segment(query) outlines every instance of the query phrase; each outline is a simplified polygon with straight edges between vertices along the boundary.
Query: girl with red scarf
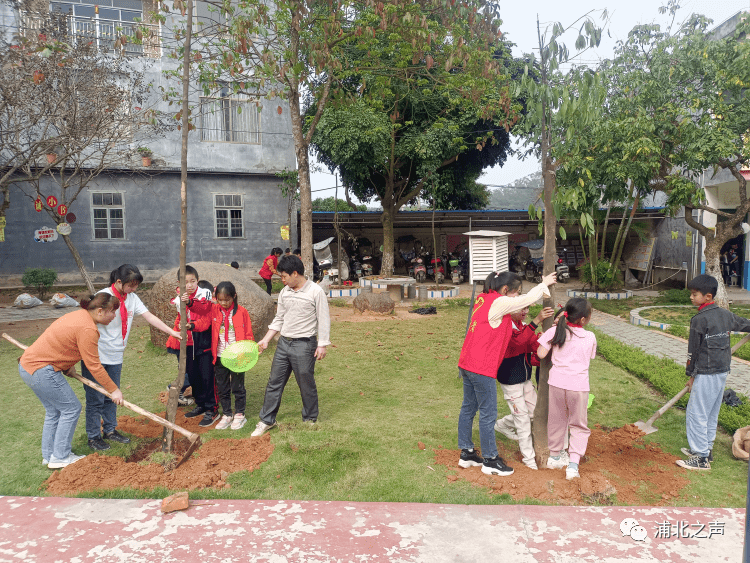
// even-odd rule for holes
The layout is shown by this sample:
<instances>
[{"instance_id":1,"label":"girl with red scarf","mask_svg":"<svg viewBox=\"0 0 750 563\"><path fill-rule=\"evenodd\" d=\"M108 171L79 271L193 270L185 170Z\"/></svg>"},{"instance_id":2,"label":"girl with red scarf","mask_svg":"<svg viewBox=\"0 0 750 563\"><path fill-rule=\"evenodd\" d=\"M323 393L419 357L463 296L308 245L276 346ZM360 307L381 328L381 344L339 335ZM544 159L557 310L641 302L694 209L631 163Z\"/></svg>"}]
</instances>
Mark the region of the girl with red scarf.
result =
<instances>
[{"instance_id":1,"label":"girl with red scarf","mask_svg":"<svg viewBox=\"0 0 750 563\"><path fill-rule=\"evenodd\" d=\"M129 264L124 264L110 273L110 286L98 293L107 293L116 297L121 301L113 322L106 325L97 325L100 335L98 343L99 357L102 365L113 382L120 388L120 379L124 354L134 317L139 314L152 326L178 339L180 334L170 328L161 320L150 312L135 293L143 278L138 268ZM129 444L130 439L116 431L117 423L116 406L111 399L88 386L84 386L86 398L86 429L89 447L94 450L106 450L111 447L105 440ZM83 361L81 374L92 381L96 380Z\"/></svg>"},{"instance_id":2,"label":"girl with red scarf","mask_svg":"<svg viewBox=\"0 0 750 563\"><path fill-rule=\"evenodd\" d=\"M223 413L215 429L220 430L231 427L232 430L238 430L244 426L247 420L244 413L246 402L246 391L244 383L244 373L233 372L223 365L219 359L226 348L235 342L254 339L249 315L246 309L238 304L235 286L230 282L224 281L217 286L215 297L216 302L212 308L212 353L215 366L215 377L217 390ZM231 398L232 393L235 398L235 409L232 411Z\"/></svg>"}]
</instances>

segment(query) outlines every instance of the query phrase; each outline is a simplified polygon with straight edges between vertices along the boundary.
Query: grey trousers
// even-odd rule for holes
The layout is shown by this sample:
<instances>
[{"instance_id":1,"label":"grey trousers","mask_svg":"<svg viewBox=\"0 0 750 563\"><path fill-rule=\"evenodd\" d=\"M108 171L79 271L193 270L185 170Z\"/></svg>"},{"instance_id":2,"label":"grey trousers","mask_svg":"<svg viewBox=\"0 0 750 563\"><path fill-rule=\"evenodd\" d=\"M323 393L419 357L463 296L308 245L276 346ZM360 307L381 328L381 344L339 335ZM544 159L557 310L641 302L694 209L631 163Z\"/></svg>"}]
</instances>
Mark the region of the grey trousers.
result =
<instances>
[{"instance_id":1,"label":"grey trousers","mask_svg":"<svg viewBox=\"0 0 750 563\"><path fill-rule=\"evenodd\" d=\"M265 393L264 402L259 415L260 420L269 425L274 423L281 404L282 393L293 371L300 390L303 405L302 412L302 420L318 420L318 400L317 389L314 377L315 353L317 346L317 339L312 338L308 341L304 340L292 340L281 336L279 340L272 364L271 371Z\"/></svg>"}]
</instances>

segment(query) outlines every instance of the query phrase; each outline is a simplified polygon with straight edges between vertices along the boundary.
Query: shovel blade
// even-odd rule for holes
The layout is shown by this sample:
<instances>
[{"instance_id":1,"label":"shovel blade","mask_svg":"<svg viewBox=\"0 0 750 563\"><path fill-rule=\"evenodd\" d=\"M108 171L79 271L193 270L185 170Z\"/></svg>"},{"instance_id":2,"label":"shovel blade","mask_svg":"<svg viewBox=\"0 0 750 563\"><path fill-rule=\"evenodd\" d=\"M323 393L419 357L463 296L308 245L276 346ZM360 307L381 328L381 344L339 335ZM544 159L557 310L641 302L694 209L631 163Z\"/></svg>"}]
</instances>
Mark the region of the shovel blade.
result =
<instances>
[{"instance_id":1,"label":"shovel blade","mask_svg":"<svg viewBox=\"0 0 750 563\"><path fill-rule=\"evenodd\" d=\"M654 433L659 429L643 421L639 420L633 424L647 435Z\"/></svg>"},{"instance_id":2,"label":"shovel blade","mask_svg":"<svg viewBox=\"0 0 750 563\"><path fill-rule=\"evenodd\" d=\"M201 439L198 435L191 443L187 451L174 468L175 469L182 465L182 464L188 460L201 444Z\"/></svg>"}]
</instances>

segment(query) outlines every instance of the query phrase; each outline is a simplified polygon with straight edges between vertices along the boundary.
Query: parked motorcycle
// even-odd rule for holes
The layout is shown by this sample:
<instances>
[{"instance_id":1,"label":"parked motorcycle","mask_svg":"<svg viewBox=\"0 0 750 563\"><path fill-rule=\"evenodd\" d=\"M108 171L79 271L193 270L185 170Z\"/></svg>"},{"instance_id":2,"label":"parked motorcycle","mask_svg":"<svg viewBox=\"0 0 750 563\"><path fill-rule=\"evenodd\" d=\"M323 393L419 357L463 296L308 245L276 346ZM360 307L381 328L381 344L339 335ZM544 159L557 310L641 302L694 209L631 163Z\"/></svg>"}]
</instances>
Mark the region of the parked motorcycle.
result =
<instances>
[{"instance_id":1,"label":"parked motorcycle","mask_svg":"<svg viewBox=\"0 0 750 563\"><path fill-rule=\"evenodd\" d=\"M335 237L331 237L313 245L314 257L318 261L321 274L324 278L327 275L338 284L349 279L349 259L345 251L342 248L341 255L342 260L340 264L336 264L333 251L332 253L331 244Z\"/></svg>"},{"instance_id":2,"label":"parked motorcycle","mask_svg":"<svg viewBox=\"0 0 750 563\"><path fill-rule=\"evenodd\" d=\"M558 251L558 257L557 262L555 268L557 276L557 281L561 283L566 283L570 280L570 275L569 268L564 259L566 249L564 247L562 250L562 257Z\"/></svg>"},{"instance_id":3,"label":"parked motorcycle","mask_svg":"<svg viewBox=\"0 0 750 563\"><path fill-rule=\"evenodd\" d=\"M426 273L427 277L433 278L436 282L438 284L442 283L445 278L445 269L440 257L434 258L432 256L429 252L423 251L422 258L426 266Z\"/></svg>"},{"instance_id":4,"label":"parked motorcycle","mask_svg":"<svg viewBox=\"0 0 750 563\"><path fill-rule=\"evenodd\" d=\"M535 240L515 243L517 252L519 248L527 248L530 254L529 258L524 261L523 268L523 275L528 281L541 282L543 274L543 267L544 239L537 239ZM518 253L516 257L518 260Z\"/></svg>"},{"instance_id":5,"label":"parked motorcycle","mask_svg":"<svg viewBox=\"0 0 750 563\"><path fill-rule=\"evenodd\" d=\"M416 252L413 248L411 252L407 252L399 248L399 252L407 267L407 276L414 278L414 267L416 255Z\"/></svg>"}]
</instances>

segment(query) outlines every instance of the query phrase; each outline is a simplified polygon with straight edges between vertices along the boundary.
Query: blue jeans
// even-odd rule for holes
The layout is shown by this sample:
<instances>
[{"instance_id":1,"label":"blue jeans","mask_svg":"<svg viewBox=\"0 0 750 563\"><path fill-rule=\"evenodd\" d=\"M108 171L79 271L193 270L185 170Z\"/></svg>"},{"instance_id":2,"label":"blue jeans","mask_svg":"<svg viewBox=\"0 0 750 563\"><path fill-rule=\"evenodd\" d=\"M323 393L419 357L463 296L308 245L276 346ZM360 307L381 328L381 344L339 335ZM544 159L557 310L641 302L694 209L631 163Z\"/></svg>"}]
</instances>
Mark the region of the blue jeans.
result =
<instances>
[{"instance_id":1,"label":"blue jeans","mask_svg":"<svg viewBox=\"0 0 750 563\"><path fill-rule=\"evenodd\" d=\"M89 439L93 439L101 437L102 425L104 434L110 433L116 429L117 425L117 405L108 397L95 390L88 386L84 386L86 401L86 432ZM122 364L102 366L119 389L120 385ZM96 383L95 379L82 360L82 376Z\"/></svg>"},{"instance_id":2,"label":"blue jeans","mask_svg":"<svg viewBox=\"0 0 750 563\"><path fill-rule=\"evenodd\" d=\"M57 371L50 365L41 368L30 374L23 369L19 363L19 374L23 380L39 398L46 410L42 436L42 455L45 460L57 459L62 460L70 456L72 439L81 410L81 404L62 372Z\"/></svg>"},{"instance_id":3,"label":"blue jeans","mask_svg":"<svg viewBox=\"0 0 750 563\"><path fill-rule=\"evenodd\" d=\"M494 429L494 425L497 418L497 383L496 379L475 373L459 368L459 373L462 377L464 394L458 422L458 445L460 449L474 449L474 444L472 438L472 427L475 414L479 409L479 431L482 456L486 459L495 458L498 453Z\"/></svg>"},{"instance_id":4,"label":"blue jeans","mask_svg":"<svg viewBox=\"0 0 750 563\"><path fill-rule=\"evenodd\" d=\"M686 428L688 443L691 451L703 457L707 457L714 444L719 412L722 402L724 389L729 372L719 374L696 374L686 410Z\"/></svg>"}]
</instances>

